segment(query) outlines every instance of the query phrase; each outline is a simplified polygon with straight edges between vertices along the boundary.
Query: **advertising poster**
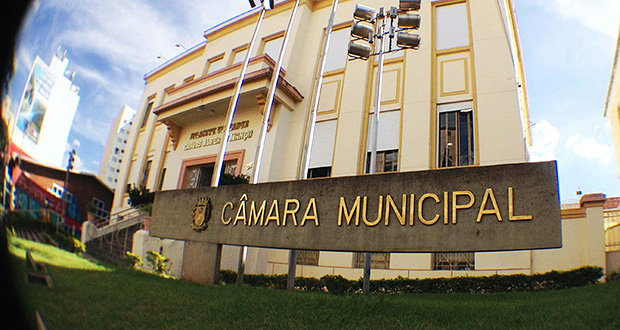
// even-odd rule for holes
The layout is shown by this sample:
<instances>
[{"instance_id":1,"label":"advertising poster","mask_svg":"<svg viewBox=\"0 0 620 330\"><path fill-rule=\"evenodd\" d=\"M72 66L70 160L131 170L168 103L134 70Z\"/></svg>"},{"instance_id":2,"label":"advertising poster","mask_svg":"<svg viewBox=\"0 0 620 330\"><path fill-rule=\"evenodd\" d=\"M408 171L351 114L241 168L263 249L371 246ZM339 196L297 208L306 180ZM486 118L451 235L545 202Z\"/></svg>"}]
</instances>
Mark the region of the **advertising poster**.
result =
<instances>
[{"instance_id":1,"label":"advertising poster","mask_svg":"<svg viewBox=\"0 0 620 330\"><path fill-rule=\"evenodd\" d=\"M27 85L17 119L16 125L18 129L36 143L38 143L41 128L47 109L46 102L49 98L53 82L51 75L36 61Z\"/></svg>"}]
</instances>

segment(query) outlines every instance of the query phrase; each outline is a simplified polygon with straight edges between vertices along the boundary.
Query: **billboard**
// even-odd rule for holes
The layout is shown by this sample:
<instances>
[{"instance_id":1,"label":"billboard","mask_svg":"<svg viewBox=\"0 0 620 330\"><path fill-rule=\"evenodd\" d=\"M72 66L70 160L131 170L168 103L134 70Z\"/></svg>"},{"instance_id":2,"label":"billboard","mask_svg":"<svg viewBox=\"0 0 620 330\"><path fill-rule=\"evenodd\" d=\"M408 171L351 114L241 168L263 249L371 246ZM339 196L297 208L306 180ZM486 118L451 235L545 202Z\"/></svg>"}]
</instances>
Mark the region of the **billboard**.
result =
<instances>
[{"instance_id":1,"label":"billboard","mask_svg":"<svg viewBox=\"0 0 620 330\"><path fill-rule=\"evenodd\" d=\"M16 126L19 130L36 144L38 143L42 125L47 111L47 107L54 82L53 76L37 59L34 64L26 86L20 108L17 115Z\"/></svg>"}]
</instances>

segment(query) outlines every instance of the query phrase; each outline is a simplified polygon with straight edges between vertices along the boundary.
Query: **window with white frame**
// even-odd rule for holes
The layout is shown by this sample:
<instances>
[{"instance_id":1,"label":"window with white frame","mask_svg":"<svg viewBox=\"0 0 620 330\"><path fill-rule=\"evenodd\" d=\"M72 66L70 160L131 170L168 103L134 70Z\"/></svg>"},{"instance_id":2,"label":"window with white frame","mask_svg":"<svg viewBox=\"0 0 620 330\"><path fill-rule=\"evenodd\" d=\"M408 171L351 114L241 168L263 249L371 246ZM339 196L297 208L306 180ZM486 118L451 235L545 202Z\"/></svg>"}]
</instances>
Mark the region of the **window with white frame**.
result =
<instances>
[{"instance_id":1,"label":"window with white frame","mask_svg":"<svg viewBox=\"0 0 620 330\"><path fill-rule=\"evenodd\" d=\"M474 146L473 104L471 101L437 105L438 120L437 147L437 167L447 167L473 165L475 161Z\"/></svg>"}]
</instances>

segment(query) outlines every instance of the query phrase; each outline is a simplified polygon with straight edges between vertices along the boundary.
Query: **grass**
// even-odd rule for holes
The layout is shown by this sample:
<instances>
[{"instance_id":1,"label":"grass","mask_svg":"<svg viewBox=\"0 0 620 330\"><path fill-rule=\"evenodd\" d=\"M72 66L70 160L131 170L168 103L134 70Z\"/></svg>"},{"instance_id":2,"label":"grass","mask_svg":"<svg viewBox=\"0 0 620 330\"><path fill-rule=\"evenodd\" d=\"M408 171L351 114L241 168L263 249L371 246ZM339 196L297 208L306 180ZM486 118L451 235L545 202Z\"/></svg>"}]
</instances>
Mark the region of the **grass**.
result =
<instances>
[{"instance_id":1,"label":"grass","mask_svg":"<svg viewBox=\"0 0 620 330\"><path fill-rule=\"evenodd\" d=\"M426 294L392 295L386 294L335 296L316 292L288 292L280 290L242 286L211 286L176 280L167 279L126 268L107 267L107 271L95 271L102 266L86 269L67 268L66 264L48 267L56 285L52 289L39 285L27 285L22 288L22 296L28 303L29 310L39 309L49 329L289 329L466 329L470 328L505 329L620 329L620 282L582 287L566 290L526 293L477 294ZM48 255L54 255L52 247L43 247Z\"/></svg>"}]
</instances>

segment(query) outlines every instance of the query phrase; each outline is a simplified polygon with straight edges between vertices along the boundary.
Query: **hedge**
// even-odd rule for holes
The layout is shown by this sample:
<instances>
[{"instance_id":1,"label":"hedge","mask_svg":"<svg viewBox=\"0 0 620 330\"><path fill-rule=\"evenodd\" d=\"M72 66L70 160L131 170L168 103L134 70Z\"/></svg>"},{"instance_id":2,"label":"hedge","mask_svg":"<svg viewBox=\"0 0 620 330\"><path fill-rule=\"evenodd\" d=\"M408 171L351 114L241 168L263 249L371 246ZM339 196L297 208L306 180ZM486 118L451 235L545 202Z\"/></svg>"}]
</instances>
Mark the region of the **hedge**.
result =
<instances>
[{"instance_id":1,"label":"hedge","mask_svg":"<svg viewBox=\"0 0 620 330\"><path fill-rule=\"evenodd\" d=\"M401 293L453 293L457 292L470 293L484 293L551 290L563 289L597 283L603 275L603 269L599 267L585 266L567 271L552 271L542 274L527 275L523 274L444 278L413 279L400 277L389 279L370 280L370 292ZM342 294L362 292L362 279L356 280L349 280L340 275L325 275L320 279L305 277L296 277L295 289L307 291L326 291L333 294ZM244 283L252 286L263 287L271 287L281 289L286 289L286 274L274 275L246 274L244 278ZM222 270L220 274L221 282L225 284L236 284L236 272L229 270Z\"/></svg>"}]
</instances>

